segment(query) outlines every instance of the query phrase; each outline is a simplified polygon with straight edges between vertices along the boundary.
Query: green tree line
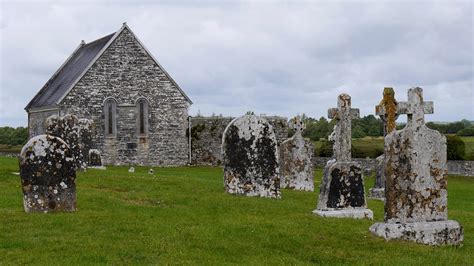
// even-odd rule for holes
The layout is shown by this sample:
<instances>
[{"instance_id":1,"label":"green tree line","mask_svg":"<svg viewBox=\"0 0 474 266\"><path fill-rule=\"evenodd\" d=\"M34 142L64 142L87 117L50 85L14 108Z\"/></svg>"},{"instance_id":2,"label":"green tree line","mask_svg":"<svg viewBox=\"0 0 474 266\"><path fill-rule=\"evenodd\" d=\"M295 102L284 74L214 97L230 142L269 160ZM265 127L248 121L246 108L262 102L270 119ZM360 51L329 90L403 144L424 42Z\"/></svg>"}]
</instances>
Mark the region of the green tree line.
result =
<instances>
[{"instance_id":1,"label":"green tree line","mask_svg":"<svg viewBox=\"0 0 474 266\"><path fill-rule=\"evenodd\" d=\"M7 145L23 145L27 142L28 138L28 129L24 127L19 127L15 128L9 127L0 127L0 144Z\"/></svg>"},{"instance_id":2,"label":"green tree line","mask_svg":"<svg viewBox=\"0 0 474 266\"><path fill-rule=\"evenodd\" d=\"M361 118L352 120L352 138L363 138L367 136L376 137L383 136L383 123L381 119L376 117L373 115L368 115ZM317 142L321 139L326 139L331 133L333 129L335 121L329 121L323 117L317 119L309 117L303 114L302 118L306 125L306 129L303 133L303 136ZM461 121L443 124L431 122L425 124L430 128L436 130L443 134L452 134L460 136L474 136L474 123L465 119ZM400 129L404 127L404 124L399 124L396 128ZM290 136L292 133L290 130Z\"/></svg>"}]
</instances>

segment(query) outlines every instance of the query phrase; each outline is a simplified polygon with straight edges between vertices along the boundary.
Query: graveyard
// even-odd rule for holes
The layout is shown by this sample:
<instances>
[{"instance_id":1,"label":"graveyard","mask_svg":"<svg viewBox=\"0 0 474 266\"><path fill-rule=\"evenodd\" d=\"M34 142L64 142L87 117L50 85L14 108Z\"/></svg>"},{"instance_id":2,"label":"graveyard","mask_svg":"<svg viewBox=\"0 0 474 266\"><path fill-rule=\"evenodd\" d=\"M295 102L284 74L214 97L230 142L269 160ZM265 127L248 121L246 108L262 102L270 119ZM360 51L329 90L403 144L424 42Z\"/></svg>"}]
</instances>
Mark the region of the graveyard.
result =
<instances>
[{"instance_id":1,"label":"graveyard","mask_svg":"<svg viewBox=\"0 0 474 266\"><path fill-rule=\"evenodd\" d=\"M93 169L77 173L76 185L77 195L77 211L73 213L55 213L46 215L39 213L25 213L22 207L22 194L18 175L12 174L19 171L17 158L0 157L0 217L2 228L0 236L0 260L15 264L27 263L44 264L88 264L92 263L111 264L138 263L142 264L159 263L186 263L215 264L228 263L251 264L309 264L314 263L393 264L470 264L474 259L474 198L472 177L448 176L449 204L449 217L461 223L465 232L463 247L435 247L404 241L386 241L370 233L368 229L373 223L383 221L383 202L368 199L368 206L374 213L374 221L319 217L311 213L316 206L319 190L312 192L281 189L281 200L231 195L224 192L222 184L222 169L217 167L190 167L156 168L153 175L148 174L149 167L137 167L135 173L128 173L128 167L108 167L106 171ZM314 171L315 189L319 186L323 174L320 168ZM365 180L366 191L373 186L374 180L373 175Z\"/></svg>"},{"instance_id":2,"label":"graveyard","mask_svg":"<svg viewBox=\"0 0 474 266\"><path fill-rule=\"evenodd\" d=\"M23 22L14 16L2 21L7 69L1 79L7 95L2 94L0 140L0 265L36 264L41 265L167 265L171 264L212 265L474 265L474 129L472 91L472 47L464 34L467 28L472 29L472 12L464 11L473 5L417 3L412 4L338 3L235 3L225 3L177 4L181 7L144 3L120 4L98 20L92 19L95 3L84 7L78 19L68 15L61 28L51 28L64 10L48 3L36 13L54 14L49 20L35 19L34 24L42 25L43 34L35 27L16 27ZM17 4L8 4L8 16L19 13ZM71 37L83 38L73 51ZM114 31L104 28L111 22L117 23ZM133 12L117 20L124 9ZM131 27L123 18L141 27ZM190 12L180 13L187 4ZM150 14L141 13L149 6ZM24 9L36 6L29 2Z\"/></svg>"}]
</instances>

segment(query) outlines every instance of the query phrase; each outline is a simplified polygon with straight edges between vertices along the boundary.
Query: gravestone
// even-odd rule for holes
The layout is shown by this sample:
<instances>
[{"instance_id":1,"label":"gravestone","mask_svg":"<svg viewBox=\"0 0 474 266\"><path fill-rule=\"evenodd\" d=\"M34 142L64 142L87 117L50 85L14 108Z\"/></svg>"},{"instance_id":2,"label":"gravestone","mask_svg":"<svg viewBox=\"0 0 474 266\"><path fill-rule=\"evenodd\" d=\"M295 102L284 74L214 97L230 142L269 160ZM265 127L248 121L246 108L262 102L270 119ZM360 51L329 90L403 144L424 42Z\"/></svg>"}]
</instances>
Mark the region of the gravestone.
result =
<instances>
[{"instance_id":1,"label":"gravestone","mask_svg":"<svg viewBox=\"0 0 474 266\"><path fill-rule=\"evenodd\" d=\"M101 154L99 150L95 149L90 149L88 153L89 162L88 165L90 167L102 167L103 165L102 166Z\"/></svg>"},{"instance_id":2,"label":"gravestone","mask_svg":"<svg viewBox=\"0 0 474 266\"><path fill-rule=\"evenodd\" d=\"M83 170L85 165L83 152L80 143L80 130L79 121L76 115L68 114L60 118L58 115L53 115L47 118L46 123L46 134L58 137L65 141L68 145L72 152L75 159L76 165L76 169Z\"/></svg>"},{"instance_id":3,"label":"gravestone","mask_svg":"<svg viewBox=\"0 0 474 266\"><path fill-rule=\"evenodd\" d=\"M289 188L297 190L310 191L314 191L313 162L312 163L314 149L311 141L303 139L302 133L305 128L304 124L300 117L296 117L290 121L289 128L294 130L294 135L290 138L282 142L280 146L280 160L281 182L280 181L281 188Z\"/></svg>"},{"instance_id":4,"label":"gravestone","mask_svg":"<svg viewBox=\"0 0 474 266\"><path fill-rule=\"evenodd\" d=\"M376 106L376 114L379 115L384 125L384 137L396 129L396 125L395 122L398 117L397 102L395 99L395 93L393 88L385 87L383 94L383 98L379 105ZM372 199L381 200L383 201L385 198L385 188L384 165L384 160L385 156L383 154L376 158L376 176L375 183L373 188L369 189L368 197Z\"/></svg>"},{"instance_id":5,"label":"gravestone","mask_svg":"<svg viewBox=\"0 0 474 266\"><path fill-rule=\"evenodd\" d=\"M408 91L408 102L398 102L398 114L408 114L407 124L404 129L391 132L385 139L385 175L386 181L385 222L373 224L370 228L371 232L388 240L395 239L407 240L430 245L460 245L463 240L463 230L458 222L447 219L447 197L446 138L436 130L429 129L424 122L424 114L433 114L433 102L423 102L422 88L413 88Z\"/></svg>"},{"instance_id":6,"label":"gravestone","mask_svg":"<svg viewBox=\"0 0 474 266\"><path fill-rule=\"evenodd\" d=\"M320 186L320 192L317 207L312 213L325 217L358 218L367 218L372 219L373 215L372 211L367 208L364 190L364 183L363 176L360 164L351 160L351 119L359 118L359 109L351 109L351 97L345 93L338 96L338 107L329 109L328 114L329 118L336 120L335 132L332 138L334 139L334 159L328 161L325 167L323 179Z\"/></svg>"},{"instance_id":7,"label":"gravestone","mask_svg":"<svg viewBox=\"0 0 474 266\"><path fill-rule=\"evenodd\" d=\"M281 198L280 185L277 141L272 127L264 118L253 115L245 115L230 122L223 134L222 147L224 171L224 186L227 193L234 194L239 194L249 196L255 196L275 198Z\"/></svg>"},{"instance_id":8,"label":"gravestone","mask_svg":"<svg viewBox=\"0 0 474 266\"><path fill-rule=\"evenodd\" d=\"M22 149L20 155L20 172L23 195L24 207L25 212L45 212L76 211L75 161L71 150L66 143L60 138L48 135L39 135L29 140Z\"/></svg>"},{"instance_id":9,"label":"gravestone","mask_svg":"<svg viewBox=\"0 0 474 266\"><path fill-rule=\"evenodd\" d=\"M89 152L92 146L92 136L93 124L93 120L84 118L82 118L78 120L79 133L79 143L83 159L81 163L81 167L82 169L86 169L88 165L89 159Z\"/></svg>"}]
</instances>

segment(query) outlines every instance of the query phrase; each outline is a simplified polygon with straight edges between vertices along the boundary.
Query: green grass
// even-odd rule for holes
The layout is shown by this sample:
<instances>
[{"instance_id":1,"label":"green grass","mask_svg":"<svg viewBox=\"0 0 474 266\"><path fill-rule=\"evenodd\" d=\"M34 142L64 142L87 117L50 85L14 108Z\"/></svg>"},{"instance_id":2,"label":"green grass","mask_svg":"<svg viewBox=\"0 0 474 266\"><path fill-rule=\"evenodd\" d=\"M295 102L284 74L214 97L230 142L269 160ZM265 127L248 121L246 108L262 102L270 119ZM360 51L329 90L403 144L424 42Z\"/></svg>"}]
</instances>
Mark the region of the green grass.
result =
<instances>
[{"instance_id":1,"label":"green grass","mask_svg":"<svg viewBox=\"0 0 474 266\"><path fill-rule=\"evenodd\" d=\"M311 212L315 207L318 193L282 190L282 200L237 196L224 193L221 168L201 167L155 168L155 175L147 174L148 168L137 167L135 173L128 173L126 167L109 167L107 171L95 170L77 174L77 213L36 214L23 212L20 177L11 173L19 171L17 161L13 158L0 157L0 264L113 264L318 264L400 264L421 265L444 264L474 264L474 178L449 176L449 218L459 221L465 228L464 247L432 247L401 241L388 242L371 234L367 229L375 221L316 217ZM369 201L369 206L374 212L376 221L383 221L383 202ZM318 186L322 173L320 169L314 172ZM373 186L373 177L366 181L366 187Z\"/></svg>"}]
</instances>

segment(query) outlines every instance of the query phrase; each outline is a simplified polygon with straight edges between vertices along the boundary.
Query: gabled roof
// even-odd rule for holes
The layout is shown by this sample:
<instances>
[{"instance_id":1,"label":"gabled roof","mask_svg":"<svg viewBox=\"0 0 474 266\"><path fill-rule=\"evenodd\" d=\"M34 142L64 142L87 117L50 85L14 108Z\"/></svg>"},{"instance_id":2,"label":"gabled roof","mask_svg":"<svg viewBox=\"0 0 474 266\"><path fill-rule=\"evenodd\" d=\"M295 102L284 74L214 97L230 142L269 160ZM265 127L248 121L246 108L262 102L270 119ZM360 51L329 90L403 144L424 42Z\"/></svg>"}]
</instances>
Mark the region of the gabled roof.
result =
<instances>
[{"instance_id":1,"label":"gabled roof","mask_svg":"<svg viewBox=\"0 0 474 266\"><path fill-rule=\"evenodd\" d=\"M120 30L116 32L103 37L87 44L82 41L78 48L73 53L53 75L38 93L34 97L25 108L26 110L49 107L56 107L76 84L87 72L97 60L105 51L124 29L128 30L140 44L154 61L191 105L192 101L145 47L141 42L125 23L124 23Z\"/></svg>"}]
</instances>

